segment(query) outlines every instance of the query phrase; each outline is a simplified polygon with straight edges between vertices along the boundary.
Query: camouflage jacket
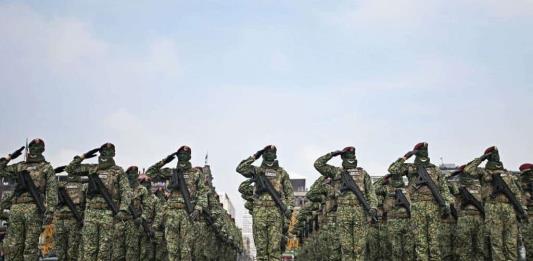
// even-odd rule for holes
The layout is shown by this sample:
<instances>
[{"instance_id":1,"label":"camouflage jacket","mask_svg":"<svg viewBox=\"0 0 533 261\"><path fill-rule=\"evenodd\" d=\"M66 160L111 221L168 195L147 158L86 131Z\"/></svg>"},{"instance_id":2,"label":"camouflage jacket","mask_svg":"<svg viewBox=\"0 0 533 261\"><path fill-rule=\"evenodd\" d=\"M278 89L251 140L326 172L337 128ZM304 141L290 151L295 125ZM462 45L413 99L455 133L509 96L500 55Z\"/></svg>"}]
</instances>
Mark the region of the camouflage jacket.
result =
<instances>
[{"instance_id":1,"label":"camouflage jacket","mask_svg":"<svg viewBox=\"0 0 533 261\"><path fill-rule=\"evenodd\" d=\"M401 179L397 180L393 182L391 181L385 182L384 178L382 177L374 183L376 194L380 203L383 214L385 216L388 218L403 218L408 217L408 213L407 209L403 207L396 204L396 190L400 189L409 202L409 196Z\"/></svg>"},{"instance_id":2,"label":"camouflage jacket","mask_svg":"<svg viewBox=\"0 0 533 261\"><path fill-rule=\"evenodd\" d=\"M23 171L28 171L37 189L43 196L43 202L45 206L46 212L51 213L55 211L58 202L57 189L57 181L54 170L50 163L45 161L39 162L21 162L10 165L7 165L8 161L4 157L0 161L0 177L17 180L17 174ZM31 200L31 196L28 191L25 191L19 195L16 195L13 204L17 204L17 201L24 202L28 202L23 198Z\"/></svg>"},{"instance_id":3,"label":"camouflage jacket","mask_svg":"<svg viewBox=\"0 0 533 261\"><path fill-rule=\"evenodd\" d=\"M98 175L104 185L109 192L113 200L117 205L120 211L124 211L129 212L128 207L131 202L132 192L127 178L122 168L116 165L105 169L100 169L98 164L81 164L83 159L77 155L70 164L66 168L67 173L78 176L89 175ZM87 199L87 209L93 208L96 205L105 205L107 204L103 197L99 194L90 194L92 188L88 188L86 193Z\"/></svg>"},{"instance_id":4,"label":"camouflage jacket","mask_svg":"<svg viewBox=\"0 0 533 261\"><path fill-rule=\"evenodd\" d=\"M236 171L245 177L249 178L253 178L254 171L258 175L264 175L272 184L274 188L279 194L281 199L285 205L289 208L294 208L294 195L292 185L288 173L275 162L272 166L267 166L265 163L258 167L251 164L256 160L253 156L244 160L239 164ZM273 200L271 196L266 192L264 192L254 198L254 207L262 204L266 202L272 202Z\"/></svg>"},{"instance_id":5,"label":"camouflage jacket","mask_svg":"<svg viewBox=\"0 0 533 261\"><path fill-rule=\"evenodd\" d=\"M407 176L408 180L407 191L411 200L414 202L421 201L419 200L425 201L433 199L432 193L428 186L417 186L416 181L418 177L418 170L416 165L412 163L405 163L405 158L401 158L391 164L388 170L392 175L398 177ZM444 175L435 165L429 164L426 169L430 177L438 188L439 191L447 206L451 201L452 203L452 198Z\"/></svg>"},{"instance_id":6,"label":"camouflage jacket","mask_svg":"<svg viewBox=\"0 0 533 261\"><path fill-rule=\"evenodd\" d=\"M367 200L371 208L377 208L377 199L370 175L362 168L358 167L355 169L346 170L341 167L335 167L326 163L332 158L331 152L317 159L314 164L315 169L323 175L332 179L332 185L335 189L335 193L339 193L338 200L338 204L345 204L358 205L359 203L356 196L351 191L340 191L343 185L342 183L341 176L344 171L348 171L348 172Z\"/></svg>"},{"instance_id":7,"label":"camouflage jacket","mask_svg":"<svg viewBox=\"0 0 533 261\"><path fill-rule=\"evenodd\" d=\"M203 209L207 207L207 189L205 183L205 178L201 168L197 167L194 168L190 166L184 171L183 175L189 191L191 202L196 209ZM162 161L150 166L145 174L152 178L158 178L164 180L169 180L172 178L174 171L177 171L177 168L162 168L166 164ZM179 204L186 204L179 189L174 188L170 190L170 196L167 201L167 203L172 204L178 203Z\"/></svg>"}]
</instances>

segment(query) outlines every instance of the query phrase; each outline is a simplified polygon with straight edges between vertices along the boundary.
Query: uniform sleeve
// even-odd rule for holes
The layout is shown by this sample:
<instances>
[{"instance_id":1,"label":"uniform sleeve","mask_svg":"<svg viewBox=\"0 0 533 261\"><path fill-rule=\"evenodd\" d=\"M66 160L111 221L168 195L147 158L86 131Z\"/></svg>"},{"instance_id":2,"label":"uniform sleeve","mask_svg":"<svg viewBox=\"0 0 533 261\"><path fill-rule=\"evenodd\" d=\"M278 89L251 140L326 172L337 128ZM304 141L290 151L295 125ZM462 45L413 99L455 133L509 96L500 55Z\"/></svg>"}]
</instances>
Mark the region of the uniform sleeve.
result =
<instances>
[{"instance_id":1,"label":"uniform sleeve","mask_svg":"<svg viewBox=\"0 0 533 261\"><path fill-rule=\"evenodd\" d=\"M120 201L119 210L128 212L129 208L130 203L131 205L132 193L133 193L126 176L123 170L120 170L120 174L118 176L119 185L120 197Z\"/></svg>"},{"instance_id":2,"label":"uniform sleeve","mask_svg":"<svg viewBox=\"0 0 533 261\"><path fill-rule=\"evenodd\" d=\"M147 171L146 170L146 175L152 178L153 179L155 178L166 179L171 176L172 176L172 169L170 168L164 168L162 167L166 164L162 161L160 161L155 164L149 167Z\"/></svg>"},{"instance_id":3,"label":"uniform sleeve","mask_svg":"<svg viewBox=\"0 0 533 261\"><path fill-rule=\"evenodd\" d=\"M365 171L364 172L364 177L365 195L369 203L371 208L377 208L378 202L375 191L370 175Z\"/></svg>"},{"instance_id":4,"label":"uniform sleeve","mask_svg":"<svg viewBox=\"0 0 533 261\"><path fill-rule=\"evenodd\" d=\"M440 192L447 205L453 201L452 195L450 189L448 182L443 174L437 169L438 180L437 180Z\"/></svg>"},{"instance_id":5,"label":"uniform sleeve","mask_svg":"<svg viewBox=\"0 0 533 261\"><path fill-rule=\"evenodd\" d=\"M405 159L403 158L399 158L398 160L393 163L389 166L388 170L391 175L399 176L403 176L407 174L408 170L407 164L405 164Z\"/></svg>"},{"instance_id":6,"label":"uniform sleeve","mask_svg":"<svg viewBox=\"0 0 533 261\"><path fill-rule=\"evenodd\" d=\"M294 206L294 194L292 184L290 181L290 179L288 174L284 169L283 171L283 188L285 199L285 203L292 209Z\"/></svg>"},{"instance_id":7,"label":"uniform sleeve","mask_svg":"<svg viewBox=\"0 0 533 261\"><path fill-rule=\"evenodd\" d=\"M332 178L334 178L338 171L337 170L338 168L334 166L327 164L327 163L332 157L331 153L329 153L325 155L320 157L315 161L314 166L317 171L321 173L321 175Z\"/></svg>"},{"instance_id":8,"label":"uniform sleeve","mask_svg":"<svg viewBox=\"0 0 533 261\"><path fill-rule=\"evenodd\" d=\"M9 161L5 158L1 158L0 161L0 177L5 178L12 178L16 175L19 163L18 165L18 163L10 165L7 165Z\"/></svg>"},{"instance_id":9,"label":"uniform sleeve","mask_svg":"<svg viewBox=\"0 0 533 261\"><path fill-rule=\"evenodd\" d=\"M240 162L236 169L237 172L247 178L252 178L253 176L254 171L257 171L256 167L252 165L255 160L256 159L252 156L250 156L250 157Z\"/></svg>"},{"instance_id":10,"label":"uniform sleeve","mask_svg":"<svg viewBox=\"0 0 533 261\"><path fill-rule=\"evenodd\" d=\"M86 175L91 172L95 172L96 170L96 164L82 164L80 163L84 160L80 157L76 155L73 160L69 163L65 169L66 172L75 176Z\"/></svg>"},{"instance_id":11,"label":"uniform sleeve","mask_svg":"<svg viewBox=\"0 0 533 261\"><path fill-rule=\"evenodd\" d=\"M482 162L483 160L480 158L475 158L475 159L465 165L463 172L471 176L479 177L482 173L478 171L478 167Z\"/></svg>"},{"instance_id":12,"label":"uniform sleeve","mask_svg":"<svg viewBox=\"0 0 533 261\"><path fill-rule=\"evenodd\" d=\"M198 179L196 183L197 186L195 203L196 203L195 207L198 207L203 209L207 208L208 201L207 199L208 189L205 183L205 178L203 172L199 170L197 170L198 175L197 177Z\"/></svg>"},{"instance_id":13,"label":"uniform sleeve","mask_svg":"<svg viewBox=\"0 0 533 261\"><path fill-rule=\"evenodd\" d=\"M54 212L58 203L58 184L53 167L50 165L48 165L45 170L46 184L46 190L45 201L46 211L50 213Z\"/></svg>"}]
</instances>

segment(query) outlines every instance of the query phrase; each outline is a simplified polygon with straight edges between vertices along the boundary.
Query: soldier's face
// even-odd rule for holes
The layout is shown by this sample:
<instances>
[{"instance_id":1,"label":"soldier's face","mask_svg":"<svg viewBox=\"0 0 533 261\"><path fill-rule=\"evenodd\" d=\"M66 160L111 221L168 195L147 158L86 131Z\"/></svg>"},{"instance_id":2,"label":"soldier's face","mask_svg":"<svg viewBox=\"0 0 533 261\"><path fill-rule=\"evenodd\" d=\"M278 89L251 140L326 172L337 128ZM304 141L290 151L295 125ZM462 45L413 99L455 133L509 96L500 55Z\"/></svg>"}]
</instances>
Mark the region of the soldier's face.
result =
<instances>
[{"instance_id":1,"label":"soldier's face","mask_svg":"<svg viewBox=\"0 0 533 261\"><path fill-rule=\"evenodd\" d=\"M45 143L39 143L37 144L33 143L35 144L30 144L28 147L29 153L32 155L38 155L43 153L45 149L44 144Z\"/></svg>"},{"instance_id":2,"label":"soldier's face","mask_svg":"<svg viewBox=\"0 0 533 261\"><path fill-rule=\"evenodd\" d=\"M273 151L268 151L263 154L263 159L268 162L270 162L274 161L277 157L276 153Z\"/></svg>"},{"instance_id":3,"label":"soldier's face","mask_svg":"<svg viewBox=\"0 0 533 261\"><path fill-rule=\"evenodd\" d=\"M500 162L500 159L498 151L493 151L495 152L492 152L488 158L488 161L495 162Z\"/></svg>"},{"instance_id":4,"label":"soldier's face","mask_svg":"<svg viewBox=\"0 0 533 261\"><path fill-rule=\"evenodd\" d=\"M357 160L355 154L356 153L345 153L342 157L342 165L344 169L349 169L358 167L357 166Z\"/></svg>"},{"instance_id":5,"label":"soldier's face","mask_svg":"<svg viewBox=\"0 0 533 261\"><path fill-rule=\"evenodd\" d=\"M105 147L100 150L100 157L103 158L113 158L115 155L115 150L113 148L107 147Z\"/></svg>"},{"instance_id":6,"label":"soldier's face","mask_svg":"<svg viewBox=\"0 0 533 261\"><path fill-rule=\"evenodd\" d=\"M428 150L424 149L422 150L417 150L415 154L415 156L420 157L427 158L428 156Z\"/></svg>"},{"instance_id":7,"label":"soldier's face","mask_svg":"<svg viewBox=\"0 0 533 261\"><path fill-rule=\"evenodd\" d=\"M179 152L177 155L178 161L183 162L185 162L190 161L191 157L191 154L186 152Z\"/></svg>"}]
</instances>

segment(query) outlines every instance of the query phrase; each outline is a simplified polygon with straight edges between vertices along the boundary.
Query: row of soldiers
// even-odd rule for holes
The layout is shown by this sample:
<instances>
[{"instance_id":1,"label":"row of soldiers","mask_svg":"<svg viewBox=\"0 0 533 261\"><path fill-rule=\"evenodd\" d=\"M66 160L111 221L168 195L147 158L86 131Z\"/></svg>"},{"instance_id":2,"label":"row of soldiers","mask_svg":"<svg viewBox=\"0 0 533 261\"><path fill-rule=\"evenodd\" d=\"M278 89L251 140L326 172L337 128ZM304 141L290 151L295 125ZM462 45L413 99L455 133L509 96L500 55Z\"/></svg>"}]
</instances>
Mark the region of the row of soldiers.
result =
<instances>
[{"instance_id":1,"label":"row of soldiers","mask_svg":"<svg viewBox=\"0 0 533 261\"><path fill-rule=\"evenodd\" d=\"M45 144L40 138L29 142L26 160L12 164L8 163L22 154L23 147L0 160L0 177L11 180L15 183L15 191L0 204L9 208L9 224L4 245L5 260L37 260L40 254L38 247L40 235L44 228L54 227L54 251L59 260L234 260L242 250L242 238L233 218L223 209L213 184L209 166L195 167L191 166L191 148L184 146L147 169L146 173L140 173L138 167L132 166L125 171L114 163L115 145L108 143L75 157L68 165L54 169L44 158ZM98 155L98 164L84 164L84 160ZM163 167L175 158L179 159L176 168ZM164 187L152 192L151 184L165 184ZM68 174L58 179L55 175L64 171Z\"/></svg>"},{"instance_id":2,"label":"row of soldiers","mask_svg":"<svg viewBox=\"0 0 533 261\"><path fill-rule=\"evenodd\" d=\"M322 176L314 182L307 194L308 201L298 213L296 229L302 245L298 256L299 260L519 260L519 244L523 242L528 260L533 260L533 164L520 165L520 173L514 173L505 169L501 161L497 147L486 148L483 155L460 167L452 173L446 173L430 162L427 143L419 143L410 151L389 166L389 174L373 182L366 171L358 166L354 147L328 153L315 161L315 168ZM331 158L341 155L342 167L326 164ZM405 162L414 155L414 163ZM485 167L479 167L485 161Z\"/></svg>"}]
</instances>

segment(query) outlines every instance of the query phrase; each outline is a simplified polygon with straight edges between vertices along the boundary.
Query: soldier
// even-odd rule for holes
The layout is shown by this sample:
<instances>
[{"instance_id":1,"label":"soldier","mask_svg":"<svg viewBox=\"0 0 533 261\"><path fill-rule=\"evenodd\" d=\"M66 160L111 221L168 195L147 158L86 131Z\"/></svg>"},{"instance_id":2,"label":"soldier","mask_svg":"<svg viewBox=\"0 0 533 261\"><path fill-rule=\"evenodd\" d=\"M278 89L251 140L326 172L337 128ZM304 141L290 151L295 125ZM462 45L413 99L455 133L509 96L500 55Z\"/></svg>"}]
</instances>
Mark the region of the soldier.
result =
<instances>
[{"instance_id":1,"label":"soldier","mask_svg":"<svg viewBox=\"0 0 533 261\"><path fill-rule=\"evenodd\" d=\"M124 221L116 223L113 245L113 260L139 260L142 248L141 247L141 243L144 237L151 236L146 234L147 232L143 230L142 223L143 222L147 221L146 214L143 210L145 205L150 205L151 202L149 202L152 198L146 188L140 185L138 180L139 176L139 171L137 166L130 166L126 171L127 179L132 191L131 197L130 210L129 208L130 216ZM137 212L141 215L135 218L133 215L132 210Z\"/></svg>"},{"instance_id":2,"label":"soldier","mask_svg":"<svg viewBox=\"0 0 533 261\"><path fill-rule=\"evenodd\" d=\"M57 208L54 222L56 230L54 237L54 246L55 252L59 260L78 260L79 256L79 249L81 241L81 231L83 224L83 214L85 207L85 198L86 186L83 184L80 176L66 176L60 177L58 189L60 194L59 199L59 203ZM55 170L56 173L60 173L64 167L60 167ZM70 209L69 205L70 201L73 204L74 210ZM69 198L64 198L66 196Z\"/></svg>"},{"instance_id":3,"label":"soldier","mask_svg":"<svg viewBox=\"0 0 533 261\"><path fill-rule=\"evenodd\" d=\"M517 217L510 198L504 194L496 192L496 188L493 184L495 178L501 177L505 184L517 198L521 197L519 184L516 176L504 169L503 164L500 160L498 149L494 146L485 150L484 154L480 157L475 159L466 165L464 169L465 174L476 178L481 179L482 191L482 196L484 200L485 220L485 227L490 237L490 249L493 260L518 260L517 251L518 245L517 241L518 235L518 228ZM478 167L484 160L488 160L484 168Z\"/></svg>"},{"instance_id":4,"label":"soldier","mask_svg":"<svg viewBox=\"0 0 533 261\"><path fill-rule=\"evenodd\" d=\"M441 258L441 255L438 243L438 237L441 224L441 217L448 217L450 213L449 203L451 198L445 178L438 168L430 162L428 155L428 144L424 142L416 145L412 151L410 151L396 161L389 167L389 171L393 177L400 178L407 175L409 181L407 189L411 200L411 210L415 247L415 253L419 260L432 260ZM427 173L430 180L435 186L435 191L432 191L428 181L420 183L423 173ZM414 164L404 162L408 159L415 154Z\"/></svg>"},{"instance_id":5,"label":"soldier","mask_svg":"<svg viewBox=\"0 0 533 261\"><path fill-rule=\"evenodd\" d=\"M248 210L249 214L251 215L253 211L253 202L254 188L254 184L253 186L254 180L252 179L248 179L244 181L239 185L239 191L241 194L241 196L245 201L244 207Z\"/></svg>"},{"instance_id":6,"label":"soldier","mask_svg":"<svg viewBox=\"0 0 533 261\"><path fill-rule=\"evenodd\" d=\"M331 184L331 179L321 175L312 185L306 195L307 198L312 202L322 204L323 222L321 222L322 226L319 232L319 238L320 248L322 251L322 255L323 260L336 261L340 260L340 246L336 223L336 215L337 207L335 189Z\"/></svg>"},{"instance_id":7,"label":"soldier","mask_svg":"<svg viewBox=\"0 0 533 261\"><path fill-rule=\"evenodd\" d=\"M281 252L280 244L283 236L283 229L284 219L290 217L294 203L293 189L288 174L284 169L280 167L277 159L277 148L273 145L269 145L243 161L237 166L237 172L247 178L256 178L255 189L255 193L252 213L254 240L257 251L257 260L280 260ZM260 167L252 165L259 157L263 157L263 161ZM269 193L277 193L280 205L276 203L275 196ZM264 181L264 186L258 186L258 178ZM271 184L275 191L269 191L267 181ZM287 209L282 210L283 206Z\"/></svg>"},{"instance_id":8,"label":"soldier","mask_svg":"<svg viewBox=\"0 0 533 261\"><path fill-rule=\"evenodd\" d=\"M127 221L129 217L128 207L131 201L131 190L126 176L122 168L116 165L114 161L115 151L115 146L110 143L105 143L99 148L91 150L86 153L79 156L75 156L72 162L66 167L66 171L70 174L78 176L89 175L89 183L86 194L87 200L82 232L82 242L83 248L80 260L107 260L111 259L111 250L114 231L115 227L120 230L120 225L112 225L115 224L120 224ZM83 160L95 157L99 152L98 164L82 164ZM93 180L100 179L103 186L102 188ZM105 198L104 193L108 193L111 198L109 202ZM117 207L117 212L115 217L113 207Z\"/></svg>"},{"instance_id":9,"label":"soldier","mask_svg":"<svg viewBox=\"0 0 533 261\"><path fill-rule=\"evenodd\" d=\"M160 224L164 227L164 234L167 242L168 258L170 261L179 260L192 260L194 238L195 234L195 230L193 221L197 220L202 212L207 206L207 190L205 184L205 180L201 168L193 168L190 162L191 156L191 149L187 146L182 146L176 152L171 154L148 169L146 173L149 177L170 180L168 187L170 194L162 218L162 222L156 222L156 229L161 230ZM176 168L164 168L162 167L171 161L176 157L179 159ZM180 188L179 180L183 178L185 184ZM193 209L187 210L187 204L191 204ZM184 192L189 194L190 198L186 198ZM180 190L185 188L185 191Z\"/></svg>"},{"instance_id":10,"label":"soldier","mask_svg":"<svg viewBox=\"0 0 533 261\"><path fill-rule=\"evenodd\" d=\"M28 147L29 153L26 160L12 165L7 165L9 161L16 158L21 155L22 148L7 156L0 159L0 177L7 178L16 179L15 195L10 212L8 233L9 235L9 240L6 246L9 250L8 260L37 260L38 256L38 242L42 227L51 224L54 212L57 205L57 181L53 168L45 159L43 155L45 148L44 140L39 139L35 139L30 142ZM36 194L32 194L32 190L31 183L35 184ZM42 200L42 202L37 202L36 200ZM42 204L40 208L38 204Z\"/></svg>"},{"instance_id":11,"label":"soldier","mask_svg":"<svg viewBox=\"0 0 533 261\"><path fill-rule=\"evenodd\" d=\"M374 184L376 188L376 193L383 206L383 212L382 216L385 221L385 232L391 260L403 260L401 261L415 260L414 251L414 245L412 231L412 226L410 218L411 214L410 202L408 198L408 194L402 177L398 176L387 175L383 178L381 178Z\"/></svg>"},{"instance_id":12,"label":"soldier","mask_svg":"<svg viewBox=\"0 0 533 261\"><path fill-rule=\"evenodd\" d=\"M153 226L157 213L160 200L152 191L152 186L151 179L145 175L143 170L143 174L139 175L138 179L140 184L146 188L148 195L143 201L142 208L142 214L145 219L145 222L151 227ZM160 260L157 257L157 242L155 238L150 238L150 236L143 230L141 234L140 245L140 260Z\"/></svg>"},{"instance_id":13,"label":"soldier","mask_svg":"<svg viewBox=\"0 0 533 261\"><path fill-rule=\"evenodd\" d=\"M15 195L12 191L4 191L2 194L2 198L0 202L0 220L3 221L7 222L9 219L9 214L5 211L10 209ZM0 260L3 260L4 257L10 255L6 253L10 252L9 251L9 248L5 248L6 244L7 246L8 239L6 231L7 229L6 223L5 222L1 228L0 226L0 235L1 253L0 251L1 256Z\"/></svg>"},{"instance_id":14,"label":"soldier","mask_svg":"<svg viewBox=\"0 0 533 261\"><path fill-rule=\"evenodd\" d=\"M202 169L206 189L207 206L203 214L198 220L195 227L197 236L194 240L194 255L196 260L215 260L217 255L216 237L219 232L215 226L216 218L220 215L219 202L216 196L217 195L215 188L212 184L212 180L213 178L209 166L205 165Z\"/></svg>"},{"instance_id":15,"label":"soldier","mask_svg":"<svg viewBox=\"0 0 533 261\"><path fill-rule=\"evenodd\" d=\"M455 243L457 256L459 260L477 260L481 261L487 258L485 250L484 212L482 194L482 186L479 178L464 172L464 165L452 174L451 177L458 176L457 187L457 191L454 191L455 199L455 207L457 211L456 239Z\"/></svg>"},{"instance_id":16,"label":"soldier","mask_svg":"<svg viewBox=\"0 0 533 261\"><path fill-rule=\"evenodd\" d=\"M158 188L154 194L157 198L157 200L154 204L154 213L155 211L154 219L152 225L154 229L155 237L156 244L155 245L156 250L155 251L155 260L159 261L163 261L168 260L168 254L167 243L164 236L164 232L160 230L155 230L158 228L164 227L163 221L164 214L166 209L166 205L167 199L166 193L163 188Z\"/></svg>"},{"instance_id":17,"label":"soldier","mask_svg":"<svg viewBox=\"0 0 533 261\"><path fill-rule=\"evenodd\" d=\"M522 222L521 226L521 230L524 244L526 249L526 254L529 260L533 260L533 164L529 163L520 165L522 191L524 191L523 196L523 200L524 204L527 208L528 214L528 218L529 222Z\"/></svg>"},{"instance_id":18,"label":"soldier","mask_svg":"<svg viewBox=\"0 0 533 261\"><path fill-rule=\"evenodd\" d=\"M337 223L340 239L342 260L362 260L365 258L366 238L368 230L368 219L376 219L377 213L377 201L372 181L368 173L362 168L357 166L357 161L354 147L347 147L341 151L335 151L327 154L317 159L314 164L315 169L319 171L324 176L331 178L338 194ZM350 187L346 178L350 178L360 191L364 194L364 199L369 207L368 211L363 208L365 202L361 202ZM341 155L342 163L342 167L336 167L326 163L334 157Z\"/></svg>"}]
</instances>

